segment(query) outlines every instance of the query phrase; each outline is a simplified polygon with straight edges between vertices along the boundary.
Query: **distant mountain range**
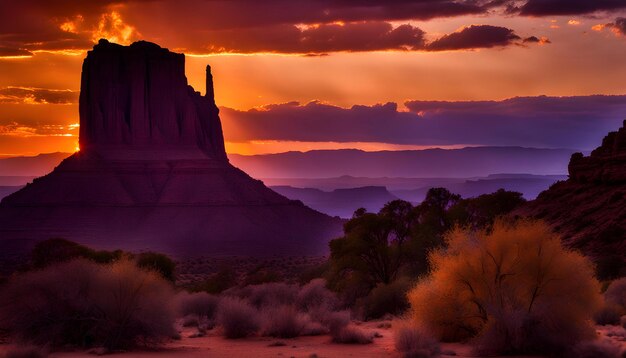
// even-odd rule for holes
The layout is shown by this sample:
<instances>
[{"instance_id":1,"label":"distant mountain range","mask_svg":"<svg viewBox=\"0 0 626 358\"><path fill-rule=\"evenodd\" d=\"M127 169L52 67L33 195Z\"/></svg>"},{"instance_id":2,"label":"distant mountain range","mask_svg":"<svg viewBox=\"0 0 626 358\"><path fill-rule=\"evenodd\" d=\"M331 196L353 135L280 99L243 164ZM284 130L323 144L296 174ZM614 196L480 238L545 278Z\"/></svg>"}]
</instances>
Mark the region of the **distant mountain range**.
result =
<instances>
[{"instance_id":1,"label":"distant mountain range","mask_svg":"<svg viewBox=\"0 0 626 358\"><path fill-rule=\"evenodd\" d=\"M56 152L54 153L40 154L36 156L24 156L4 158L0 159L0 177L35 177L42 176L50 172L64 159L68 157L71 153ZM0 184L4 184L4 182L0 182Z\"/></svg>"},{"instance_id":2,"label":"distant mountain range","mask_svg":"<svg viewBox=\"0 0 626 358\"><path fill-rule=\"evenodd\" d=\"M370 212L377 212L388 202L399 198L390 193L385 187L379 186L371 186L347 189L337 189L329 192L314 188L298 188L287 186L274 186L270 188L282 195L294 200L299 200L308 206L314 209L332 216L338 216L344 218L350 218L356 209L363 207Z\"/></svg>"},{"instance_id":3,"label":"distant mountain range","mask_svg":"<svg viewBox=\"0 0 626 358\"><path fill-rule=\"evenodd\" d=\"M318 210L334 216L349 217L358 207L364 207L370 211L377 211L388 201L398 198L416 203L422 200L430 187L444 187L466 198L492 192L500 188L522 192L527 199L533 199L542 191L558 180L564 180L568 162L573 150L563 149L544 149L513 147L475 147L449 150L439 149L368 152L357 150L322 150L246 156L235 154L229 154L230 161L288 198L301 201ZM29 157L17 157L0 159L0 198L12 193L30 181L51 171L69 153L52 153Z\"/></svg>"},{"instance_id":4,"label":"distant mountain range","mask_svg":"<svg viewBox=\"0 0 626 358\"><path fill-rule=\"evenodd\" d=\"M359 150L317 150L305 152L288 152L284 153L246 156L230 153L229 158L231 162L256 178L326 178L347 175L358 177L364 177L451 178L483 177L494 173L518 173L542 175L566 175L567 162L575 150L567 149L545 149L514 147L470 147L459 149L435 149L400 151L389 151L367 152Z\"/></svg>"},{"instance_id":5,"label":"distant mountain range","mask_svg":"<svg viewBox=\"0 0 626 358\"><path fill-rule=\"evenodd\" d=\"M526 199L530 200L559 180L566 180L568 176L550 175L545 176L522 174L494 174L486 177L474 178L359 178L347 176L334 178L314 179L268 179L264 182L279 193L291 199L300 200L308 206L327 214L344 218L350 218L357 208L365 208L370 212L378 212L387 202L397 199L418 203L424 199L428 190L434 187L443 187L466 198L494 192L501 188L506 190L521 192Z\"/></svg>"},{"instance_id":6,"label":"distant mountain range","mask_svg":"<svg viewBox=\"0 0 626 358\"><path fill-rule=\"evenodd\" d=\"M542 175L566 175L567 165L574 149L546 149L515 147L468 147L460 149L434 149L399 151L385 151L369 152L351 149L333 150L316 150L305 152L289 152L274 154L252 155L228 154L230 162L256 178L331 178L344 176L374 178L462 178L483 177L498 173L516 173ZM28 157L16 157L0 159L0 177L11 176L35 177L48 173L71 153L51 153Z\"/></svg>"}]
</instances>

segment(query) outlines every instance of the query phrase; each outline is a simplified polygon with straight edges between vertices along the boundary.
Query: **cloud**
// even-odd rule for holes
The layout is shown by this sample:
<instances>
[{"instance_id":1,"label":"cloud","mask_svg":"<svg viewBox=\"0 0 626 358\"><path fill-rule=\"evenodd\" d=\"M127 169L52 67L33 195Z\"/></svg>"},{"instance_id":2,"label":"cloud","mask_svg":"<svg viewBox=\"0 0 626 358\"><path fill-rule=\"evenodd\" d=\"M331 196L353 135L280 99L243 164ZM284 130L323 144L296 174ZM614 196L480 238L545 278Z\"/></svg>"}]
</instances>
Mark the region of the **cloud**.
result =
<instances>
[{"instance_id":1,"label":"cloud","mask_svg":"<svg viewBox=\"0 0 626 358\"><path fill-rule=\"evenodd\" d=\"M544 37L539 38L535 36L531 36L523 39L523 43L534 43L542 45L545 44L550 44L551 42L548 38Z\"/></svg>"},{"instance_id":2,"label":"cloud","mask_svg":"<svg viewBox=\"0 0 626 358\"><path fill-rule=\"evenodd\" d=\"M626 2L622 0L528 0L521 6L516 8L521 15L536 16L578 15L587 14L602 11L610 11L626 9Z\"/></svg>"},{"instance_id":3,"label":"cloud","mask_svg":"<svg viewBox=\"0 0 626 358\"><path fill-rule=\"evenodd\" d=\"M208 42L201 51L212 53L223 52L252 53L257 52L302 53L321 53L341 51L408 50L424 48L424 33L421 29L408 25L394 27L388 22L365 22L363 23L337 23L298 27L293 25L285 25L268 27L251 30L244 30L240 29L208 32L204 41Z\"/></svg>"},{"instance_id":4,"label":"cloud","mask_svg":"<svg viewBox=\"0 0 626 358\"><path fill-rule=\"evenodd\" d=\"M610 30L614 33L619 36L626 35L626 18L622 18L621 17L616 19L615 21L611 23L593 25L592 30L597 31L602 31L606 29Z\"/></svg>"},{"instance_id":5,"label":"cloud","mask_svg":"<svg viewBox=\"0 0 626 358\"><path fill-rule=\"evenodd\" d=\"M385 50L408 51L428 51L461 50L498 47L503 47L521 42L521 38L512 30L507 28L487 25L472 25L452 34L446 35L428 44L425 40L425 32L409 24L394 26L387 22L361 22L359 23L337 23L306 26L284 25L254 29L237 29L206 32L201 41L206 44L189 44L187 53L245 53L266 52L300 54L323 54L342 51L352 52ZM545 38L536 42L546 43Z\"/></svg>"},{"instance_id":6,"label":"cloud","mask_svg":"<svg viewBox=\"0 0 626 358\"><path fill-rule=\"evenodd\" d=\"M19 87L5 87L0 89L0 104L72 104L77 102L78 94L76 91L68 90L46 89L41 88Z\"/></svg>"},{"instance_id":7,"label":"cloud","mask_svg":"<svg viewBox=\"0 0 626 358\"><path fill-rule=\"evenodd\" d=\"M316 142L370 142L421 145L452 145L459 144L511 146L556 147L583 149L595 148L605 133L618 127L626 111L626 96L598 96L575 97L518 97L500 101L410 101L405 103L408 112L398 110L397 104L390 103L367 106L356 105L350 108L343 108L318 102L311 102L304 105L294 102L266 106L262 108L245 111L223 108L221 112L226 140L232 142L244 142L256 140L270 140Z\"/></svg>"},{"instance_id":8,"label":"cloud","mask_svg":"<svg viewBox=\"0 0 626 358\"><path fill-rule=\"evenodd\" d=\"M78 134L79 124L73 124L68 125L60 124L31 125L15 122L5 124L0 124L0 136L25 138L38 137L76 137Z\"/></svg>"},{"instance_id":9,"label":"cloud","mask_svg":"<svg viewBox=\"0 0 626 358\"><path fill-rule=\"evenodd\" d=\"M7 57L28 57L33 56L33 53L29 51L24 49L8 47L0 46L0 58Z\"/></svg>"},{"instance_id":10,"label":"cloud","mask_svg":"<svg viewBox=\"0 0 626 358\"><path fill-rule=\"evenodd\" d=\"M470 49L482 48L501 47L508 46L521 39L513 30L507 28L488 25L471 25L451 34L445 35L429 44L428 49L432 51Z\"/></svg>"},{"instance_id":11,"label":"cloud","mask_svg":"<svg viewBox=\"0 0 626 358\"><path fill-rule=\"evenodd\" d=\"M252 28L290 24L324 24L336 22L398 21L407 20L427 20L435 18L485 14L492 6L490 0L391 0L383 1L361 0L331 0L327 1L313 0L270 0L266 1L248 0L215 1L193 0L186 1L183 7L179 1L170 0L161 2L143 3L128 2L127 6L130 20L139 25L158 25L149 19L168 19L168 23L188 24L190 28L201 28L205 30L214 30Z\"/></svg>"},{"instance_id":12,"label":"cloud","mask_svg":"<svg viewBox=\"0 0 626 358\"><path fill-rule=\"evenodd\" d=\"M172 0L155 1L145 0L109 0L91 1L63 0L55 2L40 0L11 2L0 17L0 46L29 52L44 51L55 52L87 50L101 37L117 43L127 44L140 38L193 54L230 52L247 53L261 52L319 54L341 51L406 50L425 50L424 31L410 24L395 25L398 21L417 20L469 15L486 15L493 9L502 6L503 1L481 0L393 0L382 2L367 0L335 0L331 1L309 0L298 1L284 0L257 1L249 0L192 0L182 3ZM428 50L481 48L505 46L516 39L512 30L484 25L470 27L435 41Z\"/></svg>"},{"instance_id":13,"label":"cloud","mask_svg":"<svg viewBox=\"0 0 626 358\"><path fill-rule=\"evenodd\" d=\"M613 28L617 31L623 35L626 35L626 18L617 18L613 24Z\"/></svg>"}]
</instances>

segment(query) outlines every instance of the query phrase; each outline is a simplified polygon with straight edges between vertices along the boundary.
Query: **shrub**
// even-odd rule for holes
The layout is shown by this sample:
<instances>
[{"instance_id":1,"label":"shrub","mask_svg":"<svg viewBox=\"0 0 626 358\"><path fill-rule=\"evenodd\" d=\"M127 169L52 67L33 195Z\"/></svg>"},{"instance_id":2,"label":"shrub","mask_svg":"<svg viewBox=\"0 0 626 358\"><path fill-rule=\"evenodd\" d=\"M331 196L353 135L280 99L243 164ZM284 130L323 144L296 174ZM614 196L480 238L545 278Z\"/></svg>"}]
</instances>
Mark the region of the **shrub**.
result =
<instances>
[{"instance_id":1,"label":"shrub","mask_svg":"<svg viewBox=\"0 0 626 358\"><path fill-rule=\"evenodd\" d=\"M281 274L273 269L261 266L253 270L246 275L245 285L258 285L275 282L279 282L283 279Z\"/></svg>"},{"instance_id":2,"label":"shrub","mask_svg":"<svg viewBox=\"0 0 626 358\"><path fill-rule=\"evenodd\" d=\"M70 261L74 259L81 258L87 259L99 263L109 263L119 259L123 256L123 251L117 250L112 252L106 251L96 251L90 248L68 240L60 238L55 238L38 242L33 249L31 253L31 265L37 269L43 268L53 264Z\"/></svg>"},{"instance_id":3,"label":"shrub","mask_svg":"<svg viewBox=\"0 0 626 358\"><path fill-rule=\"evenodd\" d=\"M622 312L622 314L626 314L626 277L613 281L608 287L604 294L605 300L608 304L612 304L617 306Z\"/></svg>"},{"instance_id":4,"label":"shrub","mask_svg":"<svg viewBox=\"0 0 626 358\"><path fill-rule=\"evenodd\" d=\"M589 260L577 253L563 249L559 238L552 233L547 225L533 221L521 221L511 224L496 220L490 232L455 229L446 236L447 249L436 251L429 256L433 270L429 277L419 282L409 294L412 319L436 335L440 340L455 341L475 337L478 348L484 353L544 353L561 352L574 343L595 336L588 322L601 303L599 282L593 277L593 267Z\"/></svg>"},{"instance_id":5,"label":"shrub","mask_svg":"<svg viewBox=\"0 0 626 358\"><path fill-rule=\"evenodd\" d=\"M438 357L441 352L441 349L438 341L424 330L416 326L409 323L403 323L405 324L400 324L395 333L394 340L396 350L401 353L405 358L423 358Z\"/></svg>"},{"instance_id":6,"label":"shrub","mask_svg":"<svg viewBox=\"0 0 626 358\"><path fill-rule=\"evenodd\" d=\"M362 300L362 306L364 319L372 319L379 318L387 314L397 315L405 311L409 305L406 295L411 285L410 281L406 279L399 279L389 284L379 284L371 291L369 295Z\"/></svg>"},{"instance_id":7,"label":"shrub","mask_svg":"<svg viewBox=\"0 0 626 358\"><path fill-rule=\"evenodd\" d=\"M183 327L199 327L199 318L195 315L189 315L183 317L182 324Z\"/></svg>"},{"instance_id":8,"label":"shrub","mask_svg":"<svg viewBox=\"0 0 626 358\"><path fill-rule=\"evenodd\" d=\"M597 324L602 325L616 325L620 324L620 319L622 315L622 311L619 306L613 304L605 303L603 307L598 311L594 314L593 319Z\"/></svg>"},{"instance_id":9,"label":"shrub","mask_svg":"<svg viewBox=\"0 0 626 358\"><path fill-rule=\"evenodd\" d=\"M189 288L190 291L195 292L199 292L203 291L212 294L218 294L223 292L231 288L236 284L237 280L237 276L235 271L228 267L224 267L211 277L200 283L196 284Z\"/></svg>"},{"instance_id":10,"label":"shrub","mask_svg":"<svg viewBox=\"0 0 626 358\"><path fill-rule=\"evenodd\" d=\"M302 330L300 335L303 336L317 336L327 334L329 333L329 330L321 324L322 323L312 321L309 319L306 324Z\"/></svg>"},{"instance_id":11,"label":"shrub","mask_svg":"<svg viewBox=\"0 0 626 358\"><path fill-rule=\"evenodd\" d=\"M192 293L191 294L184 292L177 295L179 315L182 316L194 315L201 319L213 319L219 302L219 298L204 292Z\"/></svg>"},{"instance_id":12,"label":"shrub","mask_svg":"<svg viewBox=\"0 0 626 358\"><path fill-rule=\"evenodd\" d=\"M258 332L259 326L258 311L245 301L236 298L226 297L220 300L217 315L217 323L222 327L225 337L230 339L243 338Z\"/></svg>"},{"instance_id":13,"label":"shrub","mask_svg":"<svg viewBox=\"0 0 626 358\"><path fill-rule=\"evenodd\" d=\"M252 305L258 308L269 307L277 307L283 305L290 304L295 301L298 293L298 289L295 285L291 285L284 283L268 283L264 284L248 286L243 290L243 294Z\"/></svg>"},{"instance_id":14,"label":"shrub","mask_svg":"<svg viewBox=\"0 0 626 358\"><path fill-rule=\"evenodd\" d=\"M154 273L138 269L132 261L124 260L103 266L83 259L69 262L55 265L39 271L29 272L14 277L0 295L0 322L21 340L38 345L50 344L53 348L64 345L91 346L103 346L109 349L129 348L141 343L148 345L155 344L174 334L174 310L171 304L174 296L170 285Z\"/></svg>"},{"instance_id":15,"label":"shrub","mask_svg":"<svg viewBox=\"0 0 626 358\"><path fill-rule=\"evenodd\" d=\"M373 334L366 333L361 329L357 327L351 325L347 325L335 330L331 330L331 335L333 343L352 344L367 344L372 343L373 339Z\"/></svg>"},{"instance_id":16,"label":"shrub","mask_svg":"<svg viewBox=\"0 0 626 358\"><path fill-rule=\"evenodd\" d=\"M350 311L338 311L316 310L311 313L311 318L315 321L321 323L325 327L331 332L337 331L346 326L350 323Z\"/></svg>"},{"instance_id":17,"label":"shrub","mask_svg":"<svg viewBox=\"0 0 626 358\"><path fill-rule=\"evenodd\" d=\"M174 283L175 279L175 270L176 264L167 256L163 254L151 252L145 252L137 255L135 259L138 267L149 269L154 271L158 273L164 278Z\"/></svg>"},{"instance_id":18,"label":"shrub","mask_svg":"<svg viewBox=\"0 0 626 358\"><path fill-rule=\"evenodd\" d=\"M263 313L263 335L281 338L291 338L299 336L303 333L309 321L305 314L300 313L292 306L278 306L280 307L266 309Z\"/></svg>"},{"instance_id":19,"label":"shrub","mask_svg":"<svg viewBox=\"0 0 626 358\"><path fill-rule=\"evenodd\" d=\"M570 356L576 358L616 358L620 357L620 351L619 347L618 347L607 340L595 340L591 341L587 341L577 344L572 351Z\"/></svg>"},{"instance_id":20,"label":"shrub","mask_svg":"<svg viewBox=\"0 0 626 358\"><path fill-rule=\"evenodd\" d=\"M339 306L339 301L334 293L326 288L326 281L323 279L314 279L302 287L298 293L297 298L297 304L298 308L306 312L322 307L332 311Z\"/></svg>"}]
</instances>

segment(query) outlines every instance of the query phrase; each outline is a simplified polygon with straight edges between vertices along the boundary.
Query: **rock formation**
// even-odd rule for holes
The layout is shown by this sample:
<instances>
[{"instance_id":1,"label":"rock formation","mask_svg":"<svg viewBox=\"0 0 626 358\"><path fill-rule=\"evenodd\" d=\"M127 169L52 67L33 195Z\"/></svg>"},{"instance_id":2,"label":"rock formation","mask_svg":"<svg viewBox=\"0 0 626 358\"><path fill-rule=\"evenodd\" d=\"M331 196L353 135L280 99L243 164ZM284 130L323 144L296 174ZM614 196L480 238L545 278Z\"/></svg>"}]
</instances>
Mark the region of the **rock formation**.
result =
<instances>
[{"instance_id":1,"label":"rock formation","mask_svg":"<svg viewBox=\"0 0 626 358\"><path fill-rule=\"evenodd\" d=\"M571 159L568 168L570 178L575 181L584 183L591 182L610 184L615 184L626 183L626 120L624 120L622 128L615 132L611 132L602 140L602 145L594 150L588 157L584 157L582 153L575 153Z\"/></svg>"},{"instance_id":2,"label":"rock formation","mask_svg":"<svg viewBox=\"0 0 626 358\"><path fill-rule=\"evenodd\" d=\"M599 272L606 277L626 274L626 119L622 128L615 132L610 132L604 139L601 146L594 150L587 158L581 153L573 153L568 167L569 180L558 182L539 195L537 199L528 203L518 214L527 215L546 220L562 235L565 242L571 247L582 251L595 259Z\"/></svg>"},{"instance_id":3,"label":"rock formation","mask_svg":"<svg viewBox=\"0 0 626 358\"><path fill-rule=\"evenodd\" d=\"M204 97L188 85L184 70L184 55L173 53L154 44L141 41L125 47L102 40L87 55L83 65L80 100L80 151L66 159L48 175L37 179L21 190L3 199L0 205L0 239L6 251L20 251L40 239L62 237L99 248L148 249L179 255L228 255L321 254L327 250L327 242L341 233L341 221L322 214L276 193L230 164L226 156L220 120L213 96L212 76L207 65L207 90Z\"/></svg>"}]
</instances>

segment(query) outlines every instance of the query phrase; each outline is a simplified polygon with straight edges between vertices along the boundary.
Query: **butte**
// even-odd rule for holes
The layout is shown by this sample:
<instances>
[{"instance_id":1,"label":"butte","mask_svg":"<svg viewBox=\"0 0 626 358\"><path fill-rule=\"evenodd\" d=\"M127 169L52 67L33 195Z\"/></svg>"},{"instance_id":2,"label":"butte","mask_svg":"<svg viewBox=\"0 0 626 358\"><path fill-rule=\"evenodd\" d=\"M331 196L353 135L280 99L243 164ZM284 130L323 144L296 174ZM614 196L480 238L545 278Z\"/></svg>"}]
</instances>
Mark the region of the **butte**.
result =
<instances>
[{"instance_id":1,"label":"butte","mask_svg":"<svg viewBox=\"0 0 626 358\"><path fill-rule=\"evenodd\" d=\"M0 202L0 243L5 255L24 252L39 240L59 237L102 249L153 250L181 256L206 255L318 255L328 252L328 241L341 234L342 220L325 215L278 194L229 163L225 150L219 111L214 99L212 75L207 65L206 92L204 96L189 86L185 74L185 56L144 41L124 46L100 40L83 62L79 105L80 119L80 151L67 158L50 173L35 180Z\"/></svg>"}]
</instances>

